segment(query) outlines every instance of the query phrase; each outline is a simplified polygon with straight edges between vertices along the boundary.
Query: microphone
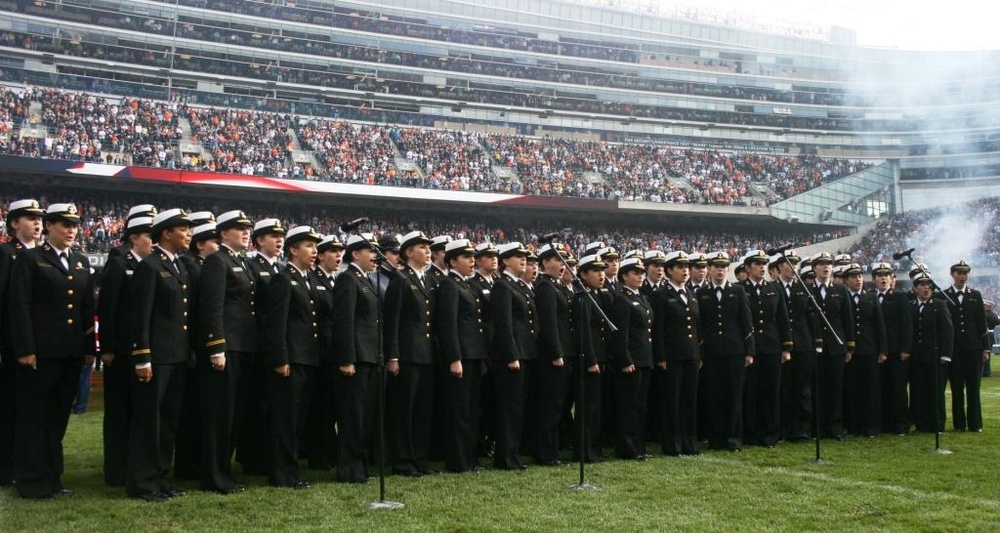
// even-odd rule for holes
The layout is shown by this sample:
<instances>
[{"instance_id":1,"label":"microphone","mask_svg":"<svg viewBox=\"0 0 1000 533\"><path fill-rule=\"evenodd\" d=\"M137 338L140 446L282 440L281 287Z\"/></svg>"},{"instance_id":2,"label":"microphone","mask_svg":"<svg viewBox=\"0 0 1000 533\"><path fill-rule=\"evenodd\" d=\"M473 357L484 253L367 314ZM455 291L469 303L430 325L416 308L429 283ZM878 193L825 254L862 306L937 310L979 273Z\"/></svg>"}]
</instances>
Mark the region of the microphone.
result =
<instances>
[{"instance_id":1,"label":"microphone","mask_svg":"<svg viewBox=\"0 0 1000 533\"><path fill-rule=\"evenodd\" d=\"M772 248L765 250L765 254L769 255L769 256L778 254L793 248L797 246L793 243L788 243L783 245Z\"/></svg>"},{"instance_id":2,"label":"microphone","mask_svg":"<svg viewBox=\"0 0 1000 533\"><path fill-rule=\"evenodd\" d=\"M368 218L362 217L354 220L342 223L339 227L339 230L343 233L349 233L355 230L360 226L370 221Z\"/></svg>"},{"instance_id":3,"label":"microphone","mask_svg":"<svg viewBox=\"0 0 1000 533\"><path fill-rule=\"evenodd\" d=\"M554 240L560 237L561 232L551 232L540 236L538 239L540 243L549 243Z\"/></svg>"},{"instance_id":4,"label":"microphone","mask_svg":"<svg viewBox=\"0 0 1000 533\"><path fill-rule=\"evenodd\" d=\"M893 257L894 260L900 260L901 258L910 256L911 253L915 251L915 248L910 248L906 250L901 252L894 253L892 257Z\"/></svg>"}]
</instances>

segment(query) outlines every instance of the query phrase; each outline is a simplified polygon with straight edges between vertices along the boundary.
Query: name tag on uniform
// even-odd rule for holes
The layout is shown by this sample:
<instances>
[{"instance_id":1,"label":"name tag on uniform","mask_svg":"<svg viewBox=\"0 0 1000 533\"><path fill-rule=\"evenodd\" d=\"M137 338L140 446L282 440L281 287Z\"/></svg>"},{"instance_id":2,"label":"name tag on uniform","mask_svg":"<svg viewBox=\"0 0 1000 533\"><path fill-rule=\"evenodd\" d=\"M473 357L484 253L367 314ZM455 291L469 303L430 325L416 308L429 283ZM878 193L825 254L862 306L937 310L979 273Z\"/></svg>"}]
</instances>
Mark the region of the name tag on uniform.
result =
<instances>
[{"instance_id":1,"label":"name tag on uniform","mask_svg":"<svg viewBox=\"0 0 1000 533\"><path fill-rule=\"evenodd\" d=\"M126 271L125 269L125 273L128 277L129 276L133 275L134 271L132 270L127 269Z\"/></svg>"},{"instance_id":2,"label":"name tag on uniform","mask_svg":"<svg viewBox=\"0 0 1000 533\"><path fill-rule=\"evenodd\" d=\"M235 272L243 272L243 269L244 268L236 266L238 267L232 267L232 270Z\"/></svg>"},{"instance_id":3,"label":"name tag on uniform","mask_svg":"<svg viewBox=\"0 0 1000 533\"><path fill-rule=\"evenodd\" d=\"M640 303L638 302L633 302L631 303L635 306L640 306Z\"/></svg>"},{"instance_id":4,"label":"name tag on uniform","mask_svg":"<svg viewBox=\"0 0 1000 533\"><path fill-rule=\"evenodd\" d=\"M488 289L483 289L482 292L483 295L488 295L492 292Z\"/></svg>"},{"instance_id":5,"label":"name tag on uniform","mask_svg":"<svg viewBox=\"0 0 1000 533\"><path fill-rule=\"evenodd\" d=\"M291 282L292 287L293 286L298 286L298 282L293 280Z\"/></svg>"},{"instance_id":6,"label":"name tag on uniform","mask_svg":"<svg viewBox=\"0 0 1000 533\"><path fill-rule=\"evenodd\" d=\"M168 278L172 276L171 275L169 272L165 272L161 271L160 273L159 271L160 276L164 278Z\"/></svg>"},{"instance_id":7,"label":"name tag on uniform","mask_svg":"<svg viewBox=\"0 0 1000 533\"><path fill-rule=\"evenodd\" d=\"M53 266L46 262L40 261L37 263L40 268L53 268Z\"/></svg>"},{"instance_id":8,"label":"name tag on uniform","mask_svg":"<svg viewBox=\"0 0 1000 533\"><path fill-rule=\"evenodd\" d=\"M414 284L410 284L411 289L414 290L419 290L419 288L418 286Z\"/></svg>"},{"instance_id":9,"label":"name tag on uniform","mask_svg":"<svg viewBox=\"0 0 1000 533\"><path fill-rule=\"evenodd\" d=\"M318 286L316 290L325 291L327 290L326 287L322 286Z\"/></svg>"},{"instance_id":10,"label":"name tag on uniform","mask_svg":"<svg viewBox=\"0 0 1000 533\"><path fill-rule=\"evenodd\" d=\"M268 272L263 271L259 273L261 274L259 275L264 276L270 276L270 273Z\"/></svg>"}]
</instances>

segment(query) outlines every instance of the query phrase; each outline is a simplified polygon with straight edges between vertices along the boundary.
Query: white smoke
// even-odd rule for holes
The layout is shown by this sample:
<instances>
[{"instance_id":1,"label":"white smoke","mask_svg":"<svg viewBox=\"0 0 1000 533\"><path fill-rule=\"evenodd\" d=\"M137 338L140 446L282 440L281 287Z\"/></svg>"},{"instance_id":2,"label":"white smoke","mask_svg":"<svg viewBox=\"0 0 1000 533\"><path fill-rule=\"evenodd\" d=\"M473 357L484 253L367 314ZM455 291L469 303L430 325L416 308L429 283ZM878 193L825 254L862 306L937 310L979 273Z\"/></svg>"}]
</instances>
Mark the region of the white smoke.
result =
<instances>
[{"instance_id":1,"label":"white smoke","mask_svg":"<svg viewBox=\"0 0 1000 533\"><path fill-rule=\"evenodd\" d=\"M991 217L979 217L969 205L965 205L943 208L941 214L931 219L912 235L908 241L908 247L915 247L914 260L926 264L932 276L938 284L944 287L950 283L949 276L950 266L963 259L969 262L975 269L977 260L982 259L982 248L986 232L990 229Z\"/></svg>"}]
</instances>

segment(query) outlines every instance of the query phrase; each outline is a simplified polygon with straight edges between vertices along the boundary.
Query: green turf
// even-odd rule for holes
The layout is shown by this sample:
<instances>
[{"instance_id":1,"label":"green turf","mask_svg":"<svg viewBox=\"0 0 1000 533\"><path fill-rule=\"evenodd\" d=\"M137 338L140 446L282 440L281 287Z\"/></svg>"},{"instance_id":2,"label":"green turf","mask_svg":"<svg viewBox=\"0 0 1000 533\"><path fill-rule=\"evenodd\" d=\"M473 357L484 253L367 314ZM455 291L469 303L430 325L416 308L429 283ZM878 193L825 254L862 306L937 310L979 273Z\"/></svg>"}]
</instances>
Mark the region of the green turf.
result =
<instances>
[{"instance_id":1,"label":"green turf","mask_svg":"<svg viewBox=\"0 0 1000 533\"><path fill-rule=\"evenodd\" d=\"M709 452L698 458L657 458L645 463L611 461L590 467L588 479L600 487L600 492L572 492L565 487L577 479L575 467L547 468L533 467L522 473L488 471L479 475L440 475L419 479L389 477L389 498L405 502L405 510L369 512L364 505L377 497L377 484L349 486L332 483L332 474L305 472L315 485L308 491L281 490L265 486L263 477L245 477L252 487L243 494L225 496L195 491L165 504L150 504L125 498L123 490L106 488L101 482L100 412L73 417L65 443L67 463L64 484L76 491L72 496L44 502L20 500L10 489L0 492L0 531L262 530L373 531L751 531L994 531L1000 523L1000 482L995 471L1000 463L1000 378L984 379L985 432L981 434L946 432L942 444L956 453L949 456L932 455L933 435L883 436L875 440L850 438L844 443L824 442L823 454L831 464L812 466L813 444L782 444L772 450L750 448L741 453Z\"/></svg>"}]
</instances>

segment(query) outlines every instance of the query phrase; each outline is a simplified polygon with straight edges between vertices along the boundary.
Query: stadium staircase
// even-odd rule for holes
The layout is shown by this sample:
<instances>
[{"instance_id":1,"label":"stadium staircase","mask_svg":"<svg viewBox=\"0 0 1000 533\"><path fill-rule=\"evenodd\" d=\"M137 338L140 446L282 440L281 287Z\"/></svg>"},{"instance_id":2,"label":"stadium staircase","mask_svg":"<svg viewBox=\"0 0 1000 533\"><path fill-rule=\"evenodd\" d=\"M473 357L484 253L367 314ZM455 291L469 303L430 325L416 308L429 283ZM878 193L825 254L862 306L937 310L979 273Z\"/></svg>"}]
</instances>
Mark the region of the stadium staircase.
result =
<instances>
[{"instance_id":1,"label":"stadium staircase","mask_svg":"<svg viewBox=\"0 0 1000 533\"><path fill-rule=\"evenodd\" d=\"M184 155L194 155L204 162L212 161L213 158L211 154L202 144L191 141L193 133L192 127L189 119L184 116L178 116L177 119L179 128L182 134L181 140L178 143L179 155L182 159Z\"/></svg>"},{"instance_id":2,"label":"stadium staircase","mask_svg":"<svg viewBox=\"0 0 1000 533\"><path fill-rule=\"evenodd\" d=\"M885 162L776 203L771 206L771 216L789 222L843 226L862 226L873 221L875 217L848 209L851 204L881 190L894 187L894 178L897 163Z\"/></svg>"},{"instance_id":3,"label":"stadium staircase","mask_svg":"<svg viewBox=\"0 0 1000 533\"><path fill-rule=\"evenodd\" d=\"M303 150L299 141L297 131L293 128L289 127L285 132L291 141L291 154L292 164L303 168L310 167L319 173L327 170L323 165L321 165L314 152L310 150Z\"/></svg>"},{"instance_id":4,"label":"stadium staircase","mask_svg":"<svg viewBox=\"0 0 1000 533\"><path fill-rule=\"evenodd\" d=\"M678 189L687 193L693 193L700 201L702 198L701 192L696 188L686 179L678 178L671 176L666 176L669 183Z\"/></svg>"}]
</instances>

